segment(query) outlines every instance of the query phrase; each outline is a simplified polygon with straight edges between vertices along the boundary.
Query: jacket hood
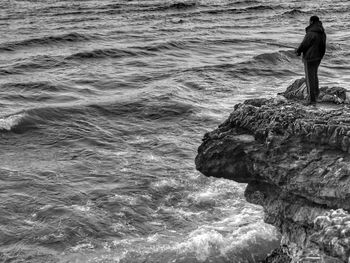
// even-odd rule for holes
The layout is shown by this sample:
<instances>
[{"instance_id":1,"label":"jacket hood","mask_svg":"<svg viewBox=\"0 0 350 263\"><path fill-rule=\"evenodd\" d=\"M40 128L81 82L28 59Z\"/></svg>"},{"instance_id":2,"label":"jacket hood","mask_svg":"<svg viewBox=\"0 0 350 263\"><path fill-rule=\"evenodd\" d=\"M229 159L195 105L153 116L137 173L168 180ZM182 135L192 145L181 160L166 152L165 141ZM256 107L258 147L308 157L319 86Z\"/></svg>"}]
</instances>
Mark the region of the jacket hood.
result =
<instances>
[{"instance_id":1,"label":"jacket hood","mask_svg":"<svg viewBox=\"0 0 350 263\"><path fill-rule=\"evenodd\" d=\"M306 27L305 31L308 32L324 33L324 29L322 25L322 22L320 21L315 23L311 25L310 25L307 27Z\"/></svg>"}]
</instances>

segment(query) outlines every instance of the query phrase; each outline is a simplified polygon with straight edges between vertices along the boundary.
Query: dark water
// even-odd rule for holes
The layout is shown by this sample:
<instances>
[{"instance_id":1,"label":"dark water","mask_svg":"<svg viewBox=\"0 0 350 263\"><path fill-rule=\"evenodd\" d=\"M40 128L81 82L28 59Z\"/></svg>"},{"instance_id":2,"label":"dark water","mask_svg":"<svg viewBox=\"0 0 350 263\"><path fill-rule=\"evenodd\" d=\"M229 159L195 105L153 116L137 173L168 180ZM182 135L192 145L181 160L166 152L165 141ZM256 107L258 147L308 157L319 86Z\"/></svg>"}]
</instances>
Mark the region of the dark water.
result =
<instances>
[{"instance_id":1,"label":"dark water","mask_svg":"<svg viewBox=\"0 0 350 263\"><path fill-rule=\"evenodd\" d=\"M302 39L310 15L317 14L323 20L328 36L328 50L320 69L320 85L349 86L350 2L335 0L313 1L241 0L155 1L69 0L4 0L0 5L0 262L255 262L264 257L278 242L278 235L272 227L263 223L262 208L246 203L243 196L244 185L202 176L194 169L194 156L204 133L214 128L227 117L235 104L248 98L273 96L303 74L302 63L288 46L296 47Z\"/></svg>"}]
</instances>

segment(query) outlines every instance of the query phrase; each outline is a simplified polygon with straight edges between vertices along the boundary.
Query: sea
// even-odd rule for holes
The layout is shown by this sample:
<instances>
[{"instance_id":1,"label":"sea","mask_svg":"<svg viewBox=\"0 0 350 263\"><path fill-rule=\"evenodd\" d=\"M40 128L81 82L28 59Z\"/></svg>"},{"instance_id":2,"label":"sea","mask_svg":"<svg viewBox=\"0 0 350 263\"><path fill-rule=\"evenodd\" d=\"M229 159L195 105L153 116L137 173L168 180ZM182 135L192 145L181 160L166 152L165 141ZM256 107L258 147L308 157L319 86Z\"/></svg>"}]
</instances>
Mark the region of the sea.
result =
<instances>
[{"instance_id":1,"label":"sea","mask_svg":"<svg viewBox=\"0 0 350 263\"><path fill-rule=\"evenodd\" d=\"M327 52L319 70L320 85L348 87L350 80L349 60L350 56L350 2L337 0L301 1L259 0L0 0L0 262L148 263L248 263L259 262L279 244L280 235L274 227L263 222L264 214L262 207L247 203L243 195L246 185L222 179L204 177L195 168L194 159L204 134L214 129L228 117L235 105L247 99L276 96L295 80L304 76L303 62L293 52L302 40L311 15L319 15L327 34Z\"/></svg>"}]
</instances>

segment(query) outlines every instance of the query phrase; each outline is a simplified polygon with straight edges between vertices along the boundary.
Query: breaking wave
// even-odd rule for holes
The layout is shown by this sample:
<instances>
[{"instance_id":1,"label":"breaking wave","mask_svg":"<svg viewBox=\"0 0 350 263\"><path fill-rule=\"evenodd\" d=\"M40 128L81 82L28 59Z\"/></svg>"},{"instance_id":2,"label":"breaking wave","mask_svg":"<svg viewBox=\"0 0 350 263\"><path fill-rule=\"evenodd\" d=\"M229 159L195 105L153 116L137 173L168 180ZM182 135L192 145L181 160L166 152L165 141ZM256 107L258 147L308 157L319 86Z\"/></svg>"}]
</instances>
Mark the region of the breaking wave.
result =
<instances>
[{"instance_id":1,"label":"breaking wave","mask_svg":"<svg viewBox=\"0 0 350 263\"><path fill-rule=\"evenodd\" d=\"M122 118L131 118L145 120L171 120L177 118L185 118L194 113L194 107L188 103L175 101L138 100L134 102L113 102L102 104L83 104L79 105L70 103L66 103L65 105L38 107L38 108L27 109L13 114L1 117L0 124L0 130L19 132L17 131L24 132L34 128L54 124L65 123L69 121L74 123L75 120L90 118L93 116L106 116ZM36 102L40 99L39 95L36 96ZM43 97L42 102L47 98ZM27 99L31 99L31 95ZM26 98L21 97L22 100ZM12 98L14 101L16 98Z\"/></svg>"},{"instance_id":2,"label":"breaking wave","mask_svg":"<svg viewBox=\"0 0 350 263\"><path fill-rule=\"evenodd\" d=\"M346 86L350 82L346 68L349 57L349 36L342 33L349 20L346 3L340 0L309 1L223 0L145 0L132 1L64 0L56 1L34 0L0 1L4 15L0 20L0 115L1 183L3 193L1 203L4 240L6 247L0 251L0 261L45 263L49 262L190 263L217 262L256 263L278 244L278 235L272 227L263 223L263 210L246 202L243 195L245 186L225 180L204 177L196 171L193 161L203 134L217 127L232 111L235 104L251 98L273 96L291 80L304 75L303 63L292 51L302 40L310 11L316 10L330 35L326 55L320 68L321 86Z\"/></svg>"},{"instance_id":3,"label":"breaking wave","mask_svg":"<svg viewBox=\"0 0 350 263\"><path fill-rule=\"evenodd\" d=\"M10 131L18 126L24 119L26 115L27 114L23 112L21 113L20 113L12 115L0 117L0 131Z\"/></svg>"}]
</instances>

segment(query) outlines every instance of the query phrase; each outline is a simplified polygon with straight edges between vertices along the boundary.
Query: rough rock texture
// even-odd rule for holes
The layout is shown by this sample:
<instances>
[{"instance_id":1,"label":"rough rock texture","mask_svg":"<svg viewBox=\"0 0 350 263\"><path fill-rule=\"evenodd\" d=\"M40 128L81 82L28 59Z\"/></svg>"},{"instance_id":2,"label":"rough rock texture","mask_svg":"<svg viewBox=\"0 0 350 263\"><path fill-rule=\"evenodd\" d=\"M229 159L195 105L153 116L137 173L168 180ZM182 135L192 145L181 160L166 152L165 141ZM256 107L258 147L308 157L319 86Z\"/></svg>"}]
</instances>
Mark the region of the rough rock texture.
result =
<instances>
[{"instance_id":1,"label":"rough rock texture","mask_svg":"<svg viewBox=\"0 0 350 263\"><path fill-rule=\"evenodd\" d=\"M205 134L196 159L196 168L205 175L228 179L247 184L245 196L249 202L263 206L265 211L265 221L277 227L282 234L281 249L291 258L291 262L350 262L350 182L350 109L346 106L340 106L335 109L320 105L316 107L306 107L297 102L289 101L283 97L272 99L261 99L249 100L235 106L234 111L225 122L215 130Z\"/></svg>"},{"instance_id":2,"label":"rough rock texture","mask_svg":"<svg viewBox=\"0 0 350 263\"><path fill-rule=\"evenodd\" d=\"M321 87L320 89L320 93L318 99L319 102L329 102L339 104L345 103L349 104L350 102L350 95L349 91L344 88L340 87ZM306 85L305 78L301 78L294 81L294 83L288 87L286 91L280 94L289 99L296 100L305 100L307 97L307 89Z\"/></svg>"},{"instance_id":3,"label":"rough rock texture","mask_svg":"<svg viewBox=\"0 0 350 263\"><path fill-rule=\"evenodd\" d=\"M291 259L288 254L284 252L282 247L280 247L274 250L267 256L265 260L264 260L259 263L290 263L291 261Z\"/></svg>"}]
</instances>

